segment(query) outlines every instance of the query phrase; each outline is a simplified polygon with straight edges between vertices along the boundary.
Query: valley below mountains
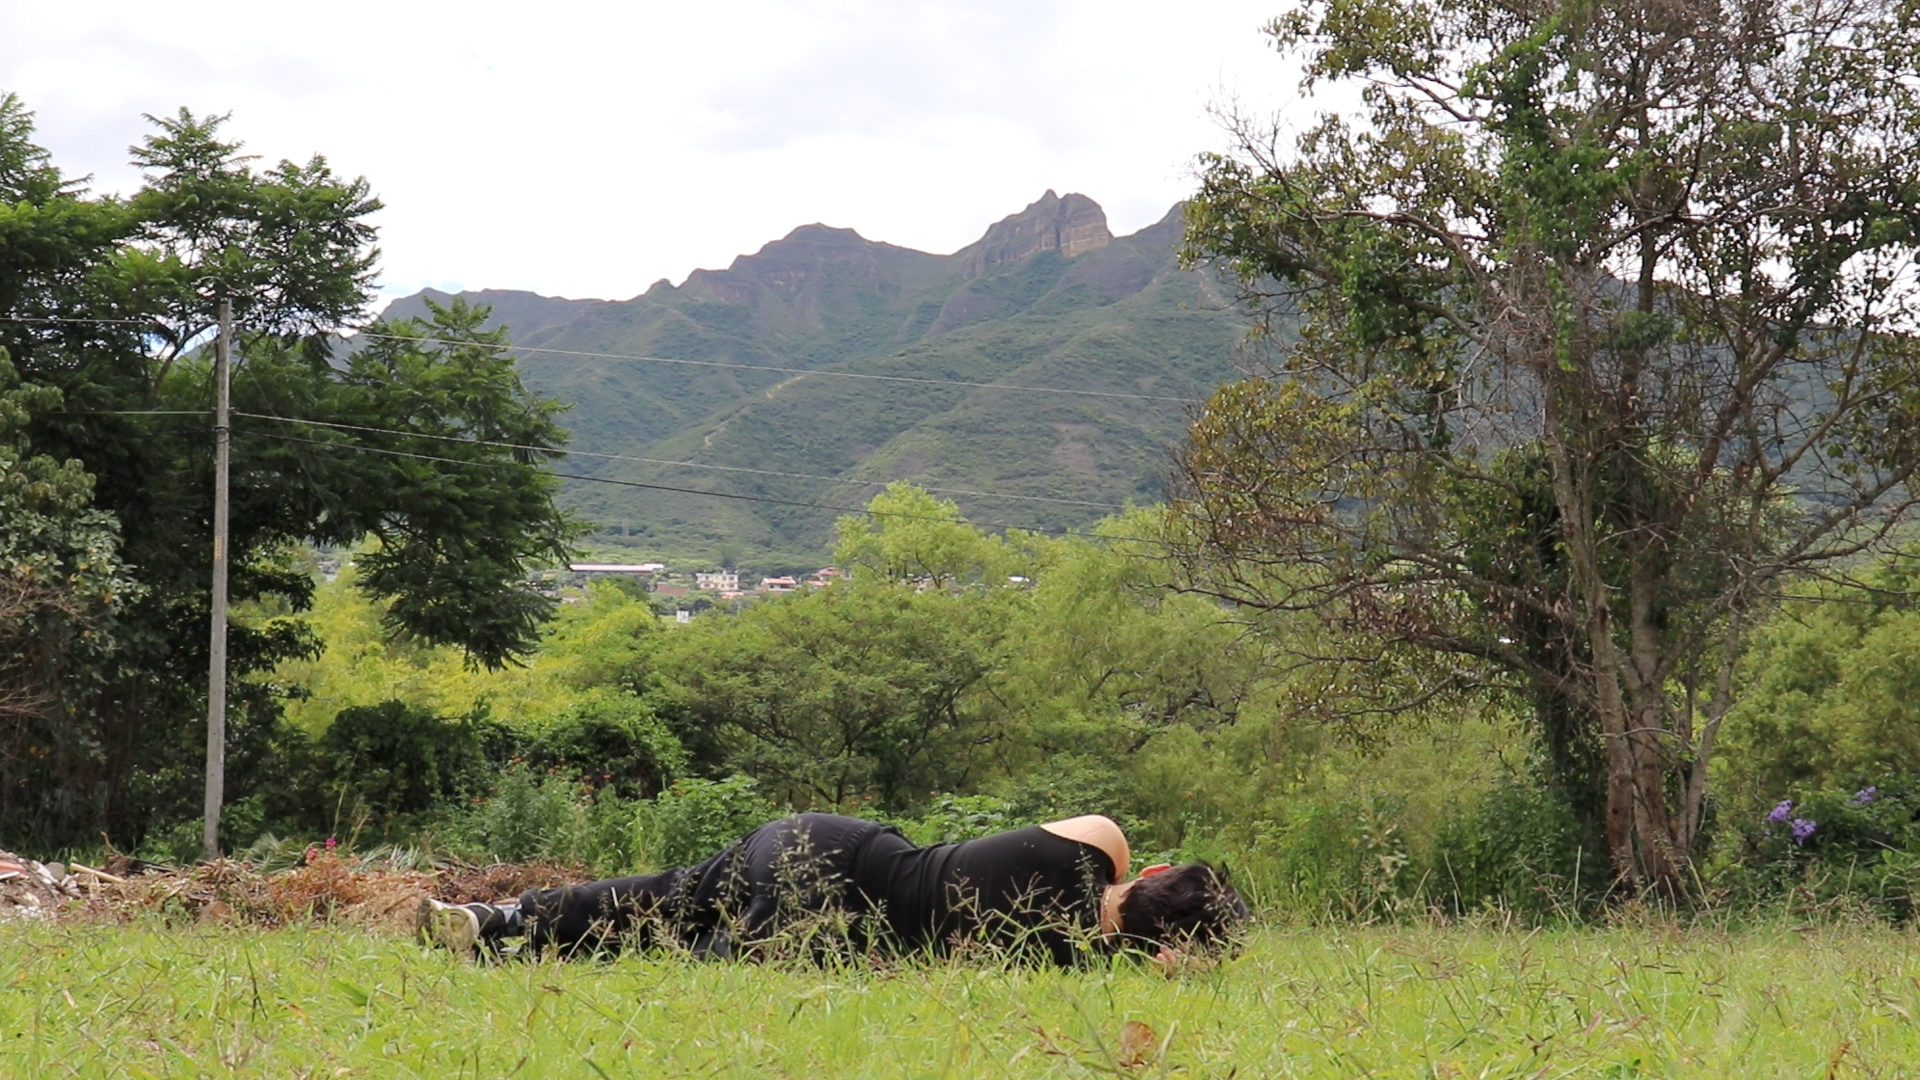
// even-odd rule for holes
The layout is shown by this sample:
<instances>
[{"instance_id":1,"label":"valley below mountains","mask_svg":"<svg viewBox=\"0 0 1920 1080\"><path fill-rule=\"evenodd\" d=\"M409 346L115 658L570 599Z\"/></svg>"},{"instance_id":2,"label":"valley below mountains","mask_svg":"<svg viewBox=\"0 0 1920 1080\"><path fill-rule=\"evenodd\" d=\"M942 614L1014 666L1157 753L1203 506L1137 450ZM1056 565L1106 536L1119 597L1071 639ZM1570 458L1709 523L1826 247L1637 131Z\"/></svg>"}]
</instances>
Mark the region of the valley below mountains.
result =
<instances>
[{"instance_id":1,"label":"valley below mountains","mask_svg":"<svg viewBox=\"0 0 1920 1080\"><path fill-rule=\"evenodd\" d=\"M1234 372L1251 319L1213 274L1180 269L1181 207L1136 234L1115 237L1093 199L1052 193L990 227L978 242L945 256L869 241L850 229L808 224L717 271L697 270L679 287L662 280L630 301L582 301L495 290L461 293L509 329L527 385L570 404L571 454L566 502L599 529L583 546L690 562L731 557L765 569L818 566L832 546L834 519L900 478L937 490L981 526L1054 530L1083 525L1132 503L1158 501L1193 407ZM431 291L392 302L387 319L425 314L424 297L447 303L450 295Z\"/></svg>"}]
</instances>

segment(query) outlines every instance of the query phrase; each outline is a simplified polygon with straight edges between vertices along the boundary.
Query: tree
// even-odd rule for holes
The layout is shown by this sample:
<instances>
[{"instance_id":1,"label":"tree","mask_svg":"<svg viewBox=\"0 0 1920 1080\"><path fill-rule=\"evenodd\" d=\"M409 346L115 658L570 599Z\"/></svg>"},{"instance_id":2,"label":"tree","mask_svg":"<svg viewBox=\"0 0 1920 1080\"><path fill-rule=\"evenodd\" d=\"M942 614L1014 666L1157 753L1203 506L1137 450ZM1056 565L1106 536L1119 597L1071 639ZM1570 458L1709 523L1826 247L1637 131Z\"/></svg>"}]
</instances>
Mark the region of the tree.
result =
<instances>
[{"instance_id":1,"label":"tree","mask_svg":"<svg viewBox=\"0 0 1920 1080\"><path fill-rule=\"evenodd\" d=\"M850 575L863 578L942 589L1004 583L1020 567L1020 556L1003 539L983 532L962 519L958 506L904 481L895 481L868 503L869 514L842 517L837 524L838 541L835 558Z\"/></svg>"},{"instance_id":2,"label":"tree","mask_svg":"<svg viewBox=\"0 0 1920 1080\"><path fill-rule=\"evenodd\" d=\"M1176 727L1208 732L1231 725L1271 691L1272 657L1268 642L1245 635L1219 606L1201 597L1170 592L1159 579L1158 548L1145 540L1157 526L1157 511L1139 510L1097 524L1087 537L1046 538L1020 534L1018 546L1029 553L1027 597L1009 616L1008 637L1021 645L1009 651L992 689L1012 729L1001 757L1016 771L1055 772L1063 760L1091 759L1119 772L1152 741Z\"/></svg>"},{"instance_id":3,"label":"tree","mask_svg":"<svg viewBox=\"0 0 1920 1080\"><path fill-rule=\"evenodd\" d=\"M1727 720L1725 744L1730 752L1717 776L1723 801L1747 811L1769 809L1781 796L1852 784L1852 790L1891 776L1920 774L1920 614L1910 600L1920 586L1914 561L1904 560L1879 567L1867 577L1865 591L1818 583L1788 603L1756 633L1744 693Z\"/></svg>"},{"instance_id":4,"label":"tree","mask_svg":"<svg viewBox=\"0 0 1920 1080\"><path fill-rule=\"evenodd\" d=\"M653 661L678 720L706 738L684 737L695 752L718 753L726 766L753 775L796 804L845 806L857 798L876 800L883 810L901 811L931 792L962 785L976 762L969 748L993 736L989 721L976 707L970 692L993 668L1005 623L988 597L927 591L884 581L849 581L804 594L756 603L734 617L714 610L666 637Z\"/></svg>"},{"instance_id":5,"label":"tree","mask_svg":"<svg viewBox=\"0 0 1920 1080\"><path fill-rule=\"evenodd\" d=\"M0 349L0 773L14 776L87 753L87 746L75 742L61 715L59 690L66 675L108 655L114 645L114 617L137 592L119 558L119 536L111 517L91 508L92 479L77 463L29 453L24 432L33 413L59 407L59 394L49 389L21 387L4 349ZM0 783L0 820L38 817L65 793L32 791Z\"/></svg>"},{"instance_id":6,"label":"tree","mask_svg":"<svg viewBox=\"0 0 1920 1080\"><path fill-rule=\"evenodd\" d=\"M846 805L853 800L876 800L885 811L903 811L936 790L953 790L981 771L979 748L998 739L998 716L980 690L1002 664L1001 646L1023 593L1005 586L1020 553L962 520L956 505L901 482L871 500L868 516L842 518L836 558L849 576L826 587L751 604L734 616L715 610L665 636L651 661L661 684L652 698L677 727L694 761L712 771L745 771L794 804Z\"/></svg>"},{"instance_id":7,"label":"tree","mask_svg":"<svg viewBox=\"0 0 1920 1080\"><path fill-rule=\"evenodd\" d=\"M115 651L60 683L66 740L84 751L0 777L18 791L58 792L45 819L6 818L0 828L63 843L109 835L132 842L153 825L193 817L202 751L211 523L210 371L202 347L220 299L232 300L238 327L231 559L234 603L273 600L298 613L311 601L312 577L295 560L303 543L345 545L377 538L359 581L386 604L390 631L462 647L477 664L499 666L530 650L551 603L524 582L528 565L562 557L576 526L553 505L558 481L543 468L564 440L554 404L524 390L514 372L502 332L483 330L486 312L457 305L432 311L431 322L382 326L342 363L336 333L365 320L377 254L368 216L379 207L365 180L337 177L322 157L259 170L221 133L224 117L170 116L132 152L145 182L130 198L95 197L61 175L32 139L31 117L12 95L0 97L0 345L11 352L24 386L59 395L61 407L35 411L25 430L29 454L76 465L92 478L92 507L117 522L124 560L140 587L118 616ZM260 783L279 690L260 675L320 645L296 618L232 626L228 790L236 800Z\"/></svg>"},{"instance_id":8,"label":"tree","mask_svg":"<svg viewBox=\"0 0 1920 1080\"><path fill-rule=\"evenodd\" d=\"M1858 555L1889 545L1917 507L1912 482L1920 454L1915 258L1920 232L1920 6L1909 0L1708 3L1703 0L1309 0L1268 28L1277 45L1302 59L1307 94L1324 84L1359 84L1360 120L1325 115L1288 146L1275 131L1237 120L1238 151L1204 158L1202 189L1189 208L1190 258L1233 272L1251 302L1300 320L1274 371L1221 389L1193 425L1177 507L1193 587L1267 610L1312 608L1334 628L1431 657L1429 690L1501 680L1558 708L1571 753L1601 764L1606 842L1623 884L1678 894L1701 836L1708 772L1747 630L1795 575L1836 573Z\"/></svg>"}]
</instances>

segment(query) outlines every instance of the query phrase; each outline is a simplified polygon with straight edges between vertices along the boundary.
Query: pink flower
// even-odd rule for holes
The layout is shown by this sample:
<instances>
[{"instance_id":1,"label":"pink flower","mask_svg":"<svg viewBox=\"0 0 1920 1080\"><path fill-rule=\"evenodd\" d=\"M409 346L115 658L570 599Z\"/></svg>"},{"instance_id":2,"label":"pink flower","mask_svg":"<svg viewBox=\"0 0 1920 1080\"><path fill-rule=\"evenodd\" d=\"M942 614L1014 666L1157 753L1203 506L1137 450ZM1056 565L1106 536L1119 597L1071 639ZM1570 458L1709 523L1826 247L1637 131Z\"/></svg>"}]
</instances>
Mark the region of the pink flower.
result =
<instances>
[{"instance_id":1,"label":"pink flower","mask_svg":"<svg viewBox=\"0 0 1920 1080\"><path fill-rule=\"evenodd\" d=\"M325 847L328 851L332 851L338 846L338 842L336 838L329 836L325 842Z\"/></svg>"}]
</instances>

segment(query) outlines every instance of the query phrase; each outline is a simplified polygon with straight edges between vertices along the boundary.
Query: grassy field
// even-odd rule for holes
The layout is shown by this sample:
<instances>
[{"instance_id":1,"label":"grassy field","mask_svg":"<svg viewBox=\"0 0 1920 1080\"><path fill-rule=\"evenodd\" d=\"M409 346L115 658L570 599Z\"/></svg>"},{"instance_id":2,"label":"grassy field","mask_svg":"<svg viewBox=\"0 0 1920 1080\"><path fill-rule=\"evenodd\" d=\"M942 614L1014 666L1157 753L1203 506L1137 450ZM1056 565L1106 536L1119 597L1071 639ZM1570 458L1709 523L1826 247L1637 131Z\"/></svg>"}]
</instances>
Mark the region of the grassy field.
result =
<instances>
[{"instance_id":1,"label":"grassy field","mask_svg":"<svg viewBox=\"0 0 1920 1080\"><path fill-rule=\"evenodd\" d=\"M1920 1076L1920 991L1913 934L1877 928L1521 932L1456 928L1265 930L1240 957L1212 971L1171 980L1134 967L1071 973L915 963L877 971L720 964L631 956L613 962L466 964L399 939L350 930L172 929L155 922L131 927L9 924L0 954L0 1074L10 1077L598 1077L717 1076L874 1077L1164 1075L1223 1077Z\"/></svg>"}]
</instances>

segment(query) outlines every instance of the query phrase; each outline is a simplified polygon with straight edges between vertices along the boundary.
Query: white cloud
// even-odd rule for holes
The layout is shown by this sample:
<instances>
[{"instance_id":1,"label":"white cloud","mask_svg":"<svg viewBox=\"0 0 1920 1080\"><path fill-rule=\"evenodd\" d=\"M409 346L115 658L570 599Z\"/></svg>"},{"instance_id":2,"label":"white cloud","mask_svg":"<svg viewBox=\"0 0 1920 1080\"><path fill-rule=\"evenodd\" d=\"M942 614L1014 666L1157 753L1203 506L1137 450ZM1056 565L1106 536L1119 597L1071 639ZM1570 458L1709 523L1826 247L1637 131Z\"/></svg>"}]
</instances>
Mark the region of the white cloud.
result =
<instances>
[{"instance_id":1,"label":"white cloud","mask_svg":"<svg viewBox=\"0 0 1920 1080\"><path fill-rule=\"evenodd\" d=\"M232 112L231 133L267 159L325 153L340 171L367 176L389 207L380 214L386 288L399 292L452 282L580 296L630 297L657 279L722 265L807 221L851 226L872 239L949 252L1050 187L1099 199L1119 232L1148 225L1188 190L1190 156L1223 143L1205 108L1236 93L1263 107L1290 98L1292 79L1256 31L1279 5L1238 0L1195 5L1143 0L920 2L757 0L723 4L587 3L432 5L354 1L316 7L207 2L158 4L108 0L72 8L0 8L0 89L16 90L38 114L41 140L69 173L92 173L110 191L135 183L124 149L145 132L140 113Z\"/></svg>"}]
</instances>

